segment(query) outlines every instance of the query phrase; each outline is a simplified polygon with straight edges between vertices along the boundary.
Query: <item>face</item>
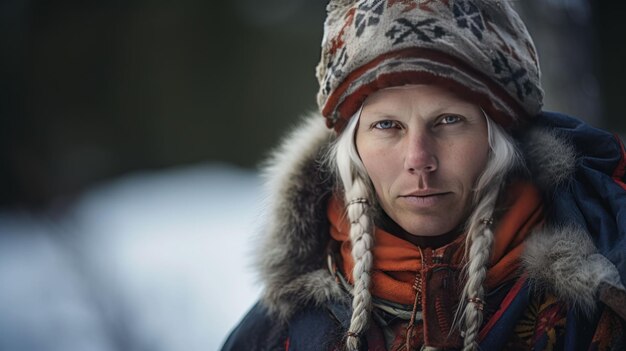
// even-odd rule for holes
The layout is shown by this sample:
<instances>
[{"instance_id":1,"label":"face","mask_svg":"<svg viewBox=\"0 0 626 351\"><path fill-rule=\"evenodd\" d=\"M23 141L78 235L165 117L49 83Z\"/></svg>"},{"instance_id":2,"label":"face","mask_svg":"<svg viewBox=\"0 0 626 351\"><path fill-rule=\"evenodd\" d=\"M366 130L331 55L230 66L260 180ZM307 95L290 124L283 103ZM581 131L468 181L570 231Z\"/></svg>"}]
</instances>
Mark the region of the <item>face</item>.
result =
<instances>
[{"instance_id":1,"label":"face","mask_svg":"<svg viewBox=\"0 0 626 351\"><path fill-rule=\"evenodd\" d=\"M461 224L469 214L474 186L478 177L486 167L489 153L488 134L486 121L480 108L439 87L431 85L413 85L381 90L369 96L364 104L356 133L356 143L357 149L375 189L380 205L393 220L409 233L419 236L435 236L448 233Z\"/></svg>"}]
</instances>

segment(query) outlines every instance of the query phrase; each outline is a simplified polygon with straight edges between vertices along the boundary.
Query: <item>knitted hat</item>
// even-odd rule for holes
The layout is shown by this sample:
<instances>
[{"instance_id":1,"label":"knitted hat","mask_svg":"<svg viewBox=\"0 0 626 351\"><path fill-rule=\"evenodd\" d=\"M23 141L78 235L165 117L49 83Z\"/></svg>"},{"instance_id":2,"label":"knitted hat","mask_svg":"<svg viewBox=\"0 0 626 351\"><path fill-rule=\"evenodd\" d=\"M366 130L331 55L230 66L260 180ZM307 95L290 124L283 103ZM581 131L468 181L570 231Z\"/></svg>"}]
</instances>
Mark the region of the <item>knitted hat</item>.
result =
<instances>
[{"instance_id":1,"label":"knitted hat","mask_svg":"<svg viewBox=\"0 0 626 351\"><path fill-rule=\"evenodd\" d=\"M340 131L349 119L358 109L369 94L387 87L411 84L439 84L479 104L492 119L506 128L511 128L536 115L542 107L543 92L541 87L539 63L533 42L525 26L507 0L331 0L327 8L328 16L325 22L321 61L317 67L317 76L320 86L317 98L320 110L327 119L327 125Z\"/></svg>"}]
</instances>

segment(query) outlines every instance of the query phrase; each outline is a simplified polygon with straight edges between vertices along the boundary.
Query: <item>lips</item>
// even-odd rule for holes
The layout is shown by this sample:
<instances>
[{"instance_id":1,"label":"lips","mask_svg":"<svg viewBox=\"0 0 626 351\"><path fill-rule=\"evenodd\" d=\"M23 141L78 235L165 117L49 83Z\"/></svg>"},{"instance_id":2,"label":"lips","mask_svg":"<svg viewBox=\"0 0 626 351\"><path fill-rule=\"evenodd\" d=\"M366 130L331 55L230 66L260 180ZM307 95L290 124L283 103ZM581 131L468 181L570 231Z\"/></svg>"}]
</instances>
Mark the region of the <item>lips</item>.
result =
<instances>
[{"instance_id":1,"label":"lips","mask_svg":"<svg viewBox=\"0 0 626 351\"><path fill-rule=\"evenodd\" d=\"M422 208L426 208L436 206L442 202L449 195L453 193L449 192L441 191L424 190L413 192L408 194L400 196L401 201L407 205L411 207Z\"/></svg>"},{"instance_id":2,"label":"lips","mask_svg":"<svg viewBox=\"0 0 626 351\"><path fill-rule=\"evenodd\" d=\"M425 197L443 195L451 193L448 191L437 190L429 189L425 189L423 190L419 190L408 193L404 195L401 195L401 197Z\"/></svg>"}]
</instances>

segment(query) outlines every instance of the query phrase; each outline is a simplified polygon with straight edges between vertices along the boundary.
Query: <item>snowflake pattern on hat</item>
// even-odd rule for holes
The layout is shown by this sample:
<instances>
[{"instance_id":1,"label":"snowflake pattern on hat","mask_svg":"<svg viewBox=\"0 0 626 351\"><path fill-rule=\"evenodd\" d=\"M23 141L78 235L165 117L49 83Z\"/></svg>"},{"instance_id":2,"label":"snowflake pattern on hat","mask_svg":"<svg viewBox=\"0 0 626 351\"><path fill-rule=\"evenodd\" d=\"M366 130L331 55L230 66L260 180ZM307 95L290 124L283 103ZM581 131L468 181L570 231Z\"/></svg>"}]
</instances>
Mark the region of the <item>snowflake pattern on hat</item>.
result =
<instances>
[{"instance_id":1,"label":"snowflake pattern on hat","mask_svg":"<svg viewBox=\"0 0 626 351\"><path fill-rule=\"evenodd\" d=\"M514 125L537 114L541 109L543 97L540 80L540 72L533 42L520 18L507 1L499 0L331 0L325 28L325 39L322 48L322 59L316 71L319 83L318 104L324 116L332 120L339 118L345 121L353 114L368 95L377 90L396 85L415 84L442 84L478 101L488 114L504 126Z\"/></svg>"},{"instance_id":2,"label":"snowflake pattern on hat","mask_svg":"<svg viewBox=\"0 0 626 351\"><path fill-rule=\"evenodd\" d=\"M366 27L367 27L379 24L380 20L380 16L383 14L385 7L386 0L368 0L361 3L357 8L356 18L354 23L356 28L356 36L358 37L362 35Z\"/></svg>"},{"instance_id":3,"label":"snowflake pattern on hat","mask_svg":"<svg viewBox=\"0 0 626 351\"><path fill-rule=\"evenodd\" d=\"M497 57L492 60L492 64L494 69L494 73L498 76L498 80L507 87L510 83L515 88L517 96L520 100L524 101L525 97L529 95L532 91L532 85L527 76L527 70L521 67L513 67L512 64L502 52L498 51L497 53Z\"/></svg>"},{"instance_id":4,"label":"snowflake pattern on hat","mask_svg":"<svg viewBox=\"0 0 626 351\"><path fill-rule=\"evenodd\" d=\"M455 17L457 25L462 28L470 29L473 34L481 41L483 37L482 33L485 29L485 26L481 11L479 9L471 0L462 0L460 1L456 1L453 5L453 13Z\"/></svg>"},{"instance_id":5,"label":"snowflake pattern on hat","mask_svg":"<svg viewBox=\"0 0 626 351\"><path fill-rule=\"evenodd\" d=\"M408 18L400 18L395 20L395 24L385 33L385 36L393 40L393 45L399 44L414 38L421 41L431 42L442 37L446 34L442 26L434 25L437 21L437 19L431 18L413 23Z\"/></svg>"},{"instance_id":6,"label":"snowflake pattern on hat","mask_svg":"<svg viewBox=\"0 0 626 351\"><path fill-rule=\"evenodd\" d=\"M338 55L334 56L333 59L328 62L327 69L327 75L331 75L334 77L326 77L326 85L324 89L327 94L330 92L332 79L330 78L337 78L343 74L342 67L344 67L348 60L348 56L347 51L345 46L343 46L340 51Z\"/></svg>"}]
</instances>

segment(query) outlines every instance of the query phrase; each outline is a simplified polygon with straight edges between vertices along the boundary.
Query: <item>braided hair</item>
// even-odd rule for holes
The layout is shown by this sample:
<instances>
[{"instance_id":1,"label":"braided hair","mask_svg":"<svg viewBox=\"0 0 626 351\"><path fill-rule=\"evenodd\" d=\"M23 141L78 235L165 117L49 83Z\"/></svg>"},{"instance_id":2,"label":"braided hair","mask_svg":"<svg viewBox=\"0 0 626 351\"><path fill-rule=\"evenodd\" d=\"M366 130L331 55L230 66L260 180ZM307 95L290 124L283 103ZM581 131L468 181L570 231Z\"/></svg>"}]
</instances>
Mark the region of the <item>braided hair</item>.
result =
<instances>
[{"instance_id":1,"label":"braided hair","mask_svg":"<svg viewBox=\"0 0 626 351\"><path fill-rule=\"evenodd\" d=\"M477 350L477 336L483 321L483 312L485 294L484 285L494 240L494 234L492 229L494 212L499 195L505 183L505 177L514 166L522 164L522 158L511 136L498 125L486 116L490 149L489 159L485 170L478 179L473 198L474 209L467 222L466 250L465 254L467 262L465 267L466 281L461 295L462 299L457 314L463 309L461 316L463 320L464 338L464 351Z\"/></svg>"},{"instance_id":2,"label":"braided hair","mask_svg":"<svg viewBox=\"0 0 626 351\"><path fill-rule=\"evenodd\" d=\"M346 339L347 350L357 350L359 346L360 334L367 329L371 308L371 295L370 291L373 256L371 250L374 244L373 221L370 215L370 210L373 199L372 186L356 150L354 139L358 120L361 110L351 119L344 133L338 139L331 152L335 156L330 158L335 161L336 172L341 181L344 191L344 200L347 205L347 215L350 222L350 238L352 246L351 253L355 263L352 274L354 283L352 307L353 311ZM338 157L340 153L350 157Z\"/></svg>"},{"instance_id":3,"label":"braided hair","mask_svg":"<svg viewBox=\"0 0 626 351\"><path fill-rule=\"evenodd\" d=\"M486 168L477 180L473 200L474 209L467 222L465 281L460 303L455 320L462 320L461 326L464 331L464 351L476 350L478 332L483 320L484 283L494 238L492 227L494 210L505 178L509 171L522 162L520 154L511 136L485 115L487 123L490 153ZM375 199L373 186L356 149L355 138L359 119L361 112L361 108L351 119L328 153L327 159L340 182L344 192L344 200L347 205L347 215L350 222L350 238L352 246L352 255L355 263L352 274L354 283L352 304L353 310L351 321L346 337L346 346L348 350L359 350L360 335L367 330L372 306L370 289L373 258L371 250L374 244L374 230L372 210Z\"/></svg>"}]
</instances>

